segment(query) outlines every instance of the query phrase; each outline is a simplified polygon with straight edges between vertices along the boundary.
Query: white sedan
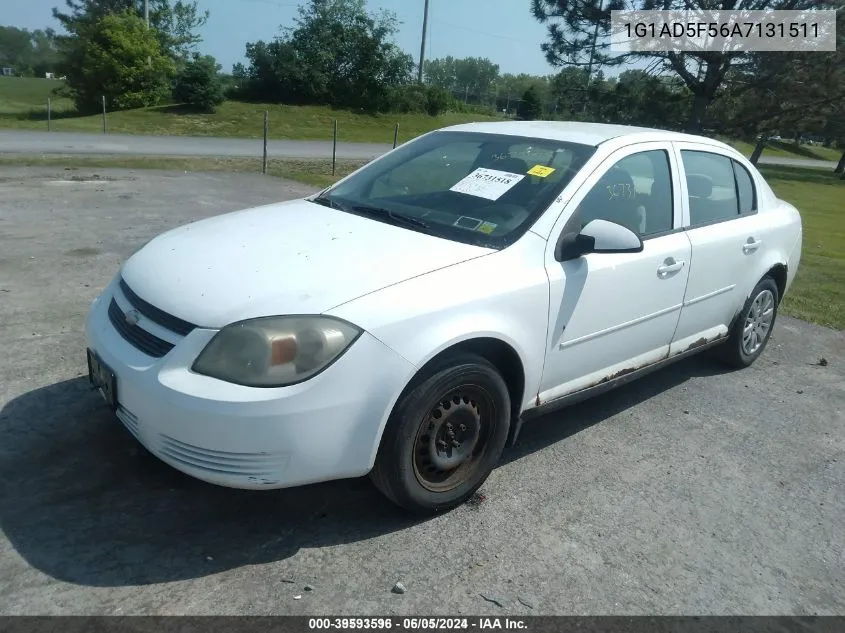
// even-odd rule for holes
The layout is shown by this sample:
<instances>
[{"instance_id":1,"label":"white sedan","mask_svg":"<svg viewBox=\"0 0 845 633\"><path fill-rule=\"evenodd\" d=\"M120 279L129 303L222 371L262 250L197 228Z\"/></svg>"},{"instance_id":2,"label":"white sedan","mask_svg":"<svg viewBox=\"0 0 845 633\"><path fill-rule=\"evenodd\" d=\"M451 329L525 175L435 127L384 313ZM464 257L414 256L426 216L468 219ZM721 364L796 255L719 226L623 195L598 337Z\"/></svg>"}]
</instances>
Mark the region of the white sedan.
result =
<instances>
[{"instance_id":1,"label":"white sedan","mask_svg":"<svg viewBox=\"0 0 845 633\"><path fill-rule=\"evenodd\" d=\"M429 514L464 502L487 478L509 440L514 442L523 420L585 398L710 347L733 366L748 366L761 355L771 334L779 304L795 277L801 253L802 227L798 210L776 196L756 169L732 147L707 138L625 126L550 122L504 122L461 125L426 134L384 155L316 196L213 217L162 234L135 253L92 305L86 324L90 377L124 425L152 453L179 470L207 482L236 488L273 489L368 475L385 495L408 510Z\"/></svg>"}]
</instances>

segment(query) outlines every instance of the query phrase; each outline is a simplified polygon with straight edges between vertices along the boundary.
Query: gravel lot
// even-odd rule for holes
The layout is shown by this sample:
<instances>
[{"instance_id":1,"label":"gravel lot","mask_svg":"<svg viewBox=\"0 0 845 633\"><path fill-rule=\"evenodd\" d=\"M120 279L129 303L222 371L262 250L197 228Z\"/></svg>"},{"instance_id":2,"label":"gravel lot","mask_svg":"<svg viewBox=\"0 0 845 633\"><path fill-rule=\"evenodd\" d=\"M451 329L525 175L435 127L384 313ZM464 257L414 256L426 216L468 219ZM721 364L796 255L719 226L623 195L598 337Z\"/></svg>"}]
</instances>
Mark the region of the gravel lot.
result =
<instances>
[{"instance_id":1,"label":"gravel lot","mask_svg":"<svg viewBox=\"0 0 845 633\"><path fill-rule=\"evenodd\" d=\"M781 317L767 352L752 369L730 373L706 358L693 358L599 398L529 424L483 489L485 499L429 521L409 520L376 493L365 478L269 493L220 489L187 478L143 452L87 386L82 326L88 303L133 250L157 232L197 218L308 193L303 186L254 175L0 168L0 597L1 614L792 614L845 614L845 412L845 334ZM408 588L404 596L390 593L397 580Z\"/></svg>"}]
</instances>

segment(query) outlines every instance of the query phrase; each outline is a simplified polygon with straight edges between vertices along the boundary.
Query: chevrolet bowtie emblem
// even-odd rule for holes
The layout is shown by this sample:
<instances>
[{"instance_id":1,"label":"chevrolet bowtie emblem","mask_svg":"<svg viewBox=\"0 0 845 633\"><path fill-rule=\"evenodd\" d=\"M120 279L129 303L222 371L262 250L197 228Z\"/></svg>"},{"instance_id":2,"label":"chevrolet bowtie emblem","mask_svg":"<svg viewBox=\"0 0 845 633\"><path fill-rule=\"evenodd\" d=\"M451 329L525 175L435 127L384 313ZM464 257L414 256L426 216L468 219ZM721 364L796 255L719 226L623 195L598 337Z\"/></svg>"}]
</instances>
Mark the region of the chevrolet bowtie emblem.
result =
<instances>
[{"instance_id":1,"label":"chevrolet bowtie emblem","mask_svg":"<svg viewBox=\"0 0 845 633\"><path fill-rule=\"evenodd\" d=\"M132 326L137 325L140 319L140 311L133 309L128 311L124 314L124 318L127 323Z\"/></svg>"}]
</instances>

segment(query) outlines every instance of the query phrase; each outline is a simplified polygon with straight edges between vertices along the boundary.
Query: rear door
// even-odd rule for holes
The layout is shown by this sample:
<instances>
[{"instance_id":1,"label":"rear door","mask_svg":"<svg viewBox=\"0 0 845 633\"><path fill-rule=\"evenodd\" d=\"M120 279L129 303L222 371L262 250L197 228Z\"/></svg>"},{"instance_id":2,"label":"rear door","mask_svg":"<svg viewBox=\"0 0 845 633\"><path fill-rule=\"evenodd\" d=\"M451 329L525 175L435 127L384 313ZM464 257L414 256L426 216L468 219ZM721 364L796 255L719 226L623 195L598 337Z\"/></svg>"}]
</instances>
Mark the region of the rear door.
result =
<instances>
[{"instance_id":1,"label":"rear door","mask_svg":"<svg viewBox=\"0 0 845 633\"><path fill-rule=\"evenodd\" d=\"M692 248L689 276L682 310L670 354L682 352L692 346L726 335L732 320L757 282L757 260L762 254L766 236L757 213L757 195L753 179L746 168L728 153L714 147L692 143L673 143L683 177L681 182L685 228Z\"/></svg>"}]
</instances>

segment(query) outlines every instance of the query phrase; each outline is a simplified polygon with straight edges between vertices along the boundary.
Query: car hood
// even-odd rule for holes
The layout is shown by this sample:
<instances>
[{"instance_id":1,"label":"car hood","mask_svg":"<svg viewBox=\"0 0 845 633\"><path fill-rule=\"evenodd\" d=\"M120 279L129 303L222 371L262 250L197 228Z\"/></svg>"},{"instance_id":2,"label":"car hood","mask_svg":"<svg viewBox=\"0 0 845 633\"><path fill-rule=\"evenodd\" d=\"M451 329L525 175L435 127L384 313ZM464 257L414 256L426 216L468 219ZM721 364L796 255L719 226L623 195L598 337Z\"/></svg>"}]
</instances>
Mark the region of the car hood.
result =
<instances>
[{"instance_id":1,"label":"car hood","mask_svg":"<svg viewBox=\"0 0 845 633\"><path fill-rule=\"evenodd\" d=\"M377 290L429 272L494 252L486 248L455 242L326 207L303 199L220 215L174 229L155 238L128 259L121 272L124 281L139 297L161 310L202 327L219 328L236 321L261 316L292 314L317 314Z\"/></svg>"}]
</instances>

